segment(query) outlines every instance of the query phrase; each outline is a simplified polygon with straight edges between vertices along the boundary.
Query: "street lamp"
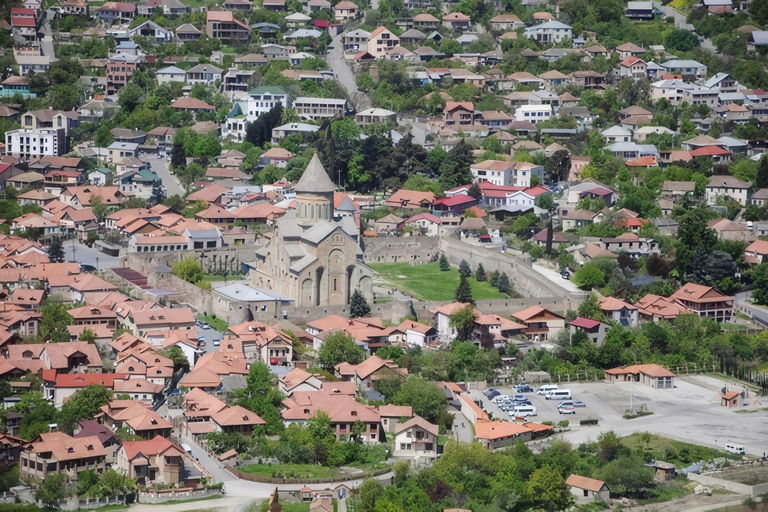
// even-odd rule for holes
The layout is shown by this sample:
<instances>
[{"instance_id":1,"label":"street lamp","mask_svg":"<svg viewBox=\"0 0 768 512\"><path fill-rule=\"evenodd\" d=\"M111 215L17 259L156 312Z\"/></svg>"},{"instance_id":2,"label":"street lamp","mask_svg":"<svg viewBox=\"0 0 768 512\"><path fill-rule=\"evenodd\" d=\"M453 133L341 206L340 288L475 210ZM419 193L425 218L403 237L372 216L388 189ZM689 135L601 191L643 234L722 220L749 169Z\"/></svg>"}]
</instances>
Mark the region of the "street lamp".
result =
<instances>
[{"instance_id":1,"label":"street lamp","mask_svg":"<svg viewBox=\"0 0 768 512\"><path fill-rule=\"evenodd\" d=\"M96 262L96 269L98 273L99 270L99 257L97 257L95 258Z\"/></svg>"}]
</instances>

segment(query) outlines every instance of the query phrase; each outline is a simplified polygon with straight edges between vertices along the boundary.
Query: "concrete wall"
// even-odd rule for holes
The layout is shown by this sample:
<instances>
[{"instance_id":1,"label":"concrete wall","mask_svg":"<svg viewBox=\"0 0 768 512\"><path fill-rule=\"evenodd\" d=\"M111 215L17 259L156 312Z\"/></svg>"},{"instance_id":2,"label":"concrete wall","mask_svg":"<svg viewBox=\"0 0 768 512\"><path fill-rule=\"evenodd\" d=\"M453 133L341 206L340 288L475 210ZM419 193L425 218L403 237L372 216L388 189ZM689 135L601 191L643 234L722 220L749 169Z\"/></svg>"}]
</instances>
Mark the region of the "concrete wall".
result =
<instances>
[{"instance_id":1,"label":"concrete wall","mask_svg":"<svg viewBox=\"0 0 768 512\"><path fill-rule=\"evenodd\" d=\"M710 487L716 487L740 494L756 497L768 492L768 483L765 483L753 486L709 476L697 474L688 474L688 479Z\"/></svg>"}]
</instances>

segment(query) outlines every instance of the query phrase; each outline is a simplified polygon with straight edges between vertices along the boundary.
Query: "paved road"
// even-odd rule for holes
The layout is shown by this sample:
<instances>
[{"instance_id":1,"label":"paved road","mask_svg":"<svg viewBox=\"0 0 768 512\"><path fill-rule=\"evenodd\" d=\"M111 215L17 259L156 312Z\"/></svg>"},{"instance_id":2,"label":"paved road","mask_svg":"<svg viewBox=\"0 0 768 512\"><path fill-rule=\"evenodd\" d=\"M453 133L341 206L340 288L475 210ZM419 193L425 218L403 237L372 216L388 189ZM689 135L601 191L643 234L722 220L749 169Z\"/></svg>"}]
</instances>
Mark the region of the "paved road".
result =
<instances>
[{"instance_id":1,"label":"paved road","mask_svg":"<svg viewBox=\"0 0 768 512\"><path fill-rule=\"evenodd\" d=\"M48 55L55 56L50 20L52 19L55 13L49 9L46 12L45 22L41 25L41 32L44 36L41 40L41 46L43 55L48 56Z\"/></svg>"},{"instance_id":2,"label":"paved road","mask_svg":"<svg viewBox=\"0 0 768 512\"><path fill-rule=\"evenodd\" d=\"M740 292L735 295L737 306L747 310L749 315L762 325L768 325L768 309L750 303L749 299L751 296L751 291L746 292Z\"/></svg>"},{"instance_id":3,"label":"paved road","mask_svg":"<svg viewBox=\"0 0 768 512\"><path fill-rule=\"evenodd\" d=\"M674 17L675 23L675 27L685 29L695 33L693 25L688 23L686 16L685 16L671 7L654 2L654 6L658 8L663 12L666 17L670 16ZM717 50L709 38L702 38L701 47L716 53Z\"/></svg>"},{"instance_id":4,"label":"paved road","mask_svg":"<svg viewBox=\"0 0 768 512\"><path fill-rule=\"evenodd\" d=\"M90 248L82 243L72 240L64 242L65 261L91 265L101 270L122 266L122 262L126 257L115 257L107 255L95 249Z\"/></svg>"},{"instance_id":5,"label":"paved road","mask_svg":"<svg viewBox=\"0 0 768 512\"><path fill-rule=\"evenodd\" d=\"M342 34L338 34L333 38L332 49L327 54L327 63L336 76L337 80L347 91L349 95L359 92L355 82L355 77L348 65L344 56L342 40Z\"/></svg>"},{"instance_id":6,"label":"paved road","mask_svg":"<svg viewBox=\"0 0 768 512\"><path fill-rule=\"evenodd\" d=\"M568 279L563 279L560 274L549 268L534 264L533 265L533 269L540 275L546 278L553 283L558 286L565 289L570 293L574 293L587 294Z\"/></svg>"},{"instance_id":7,"label":"paved road","mask_svg":"<svg viewBox=\"0 0 768 512\"><path fill-rule=\"evenodd\" d=\"M157 173L166 189L167 196L177 195L184 196L184 191L175 176L170 173L169 168L169 161L165 158L159 158L155 155L148 155L140 158L142 161L151 163L150 164L151 169Z\"/></svg>"}]
</instances>

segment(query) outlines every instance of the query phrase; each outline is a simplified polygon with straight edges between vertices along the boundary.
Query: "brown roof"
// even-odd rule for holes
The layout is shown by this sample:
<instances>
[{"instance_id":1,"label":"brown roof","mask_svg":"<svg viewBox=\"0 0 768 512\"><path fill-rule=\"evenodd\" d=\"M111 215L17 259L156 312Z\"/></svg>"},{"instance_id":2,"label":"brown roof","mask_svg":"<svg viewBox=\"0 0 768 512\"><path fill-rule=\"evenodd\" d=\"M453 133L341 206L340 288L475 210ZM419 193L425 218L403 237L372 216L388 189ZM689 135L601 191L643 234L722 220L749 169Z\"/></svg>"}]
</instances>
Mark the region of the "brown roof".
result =
<instances>
[{"instance_id":1,"label":"brown roof","mask_svg":"<svg viewBox=\"0 0 768 512\"><path fill-rule=\"evenodd\" d=\"M598 480L573 474L571 474L566 481L567 485L581 489L587 490L589 491L598 492L606 486L605 482Z\"/></svg>"},{"instance_id":2,"label":"brown roof","mask_svg":"<svg viewBox=\"0 0 768 512\"><path fill-rule=\"evenodd\" d=\"M31 443L31 450L45 457L43 454L50 453L52 457L58 461L67 461L90 457L101 457L106 456L106 450L97 436L90 436L78 438L74 438L62 432L43 433L37 438L41 441Z\"/></svg>"},{"instance_id":3,"label":"brown roof","mask_svg":"<svg viewBox=\"0 0 768 512\"><path fill-rule=\"evenodd\" d=\"M195 98L189 97L183 97L175 101L171 106L172 108L183 109L205 110L209 110L213 111L217 108L201 100ZM209 15L211 12L209 10Z\"/></svg>"},{"instance_id":4,"label":"brown roof","mask_svg":"<svg viewBox=\"0 0 768 512\"><path fill-rule=\"evenodd\" d=\"M409 420L403 423L398 423L395 429L396 434L404 431L409 429L414 426L418 426L436 436L439 435L439 429L438 425L433 424L427 421L423 418L417 415Z\"/></svg>"}]
</instances>

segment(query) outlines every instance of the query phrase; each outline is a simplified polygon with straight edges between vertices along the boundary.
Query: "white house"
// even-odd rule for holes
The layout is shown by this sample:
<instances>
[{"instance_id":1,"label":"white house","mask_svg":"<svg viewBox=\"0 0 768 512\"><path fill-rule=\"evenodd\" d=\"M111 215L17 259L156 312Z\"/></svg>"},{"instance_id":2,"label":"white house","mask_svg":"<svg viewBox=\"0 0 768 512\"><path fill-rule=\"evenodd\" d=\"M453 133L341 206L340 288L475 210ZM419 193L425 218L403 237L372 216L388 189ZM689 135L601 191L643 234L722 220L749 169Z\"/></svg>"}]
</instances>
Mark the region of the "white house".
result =
<instances>
[{"instance_id":1,"label":"white house","mask_svg":"<svg viewBox=\"0 0 768 512\"><path fill-rule=\"evenodd\" d=\"M711 206L715 205L717 197L721 196L725 196L733 198L741 204L746 206L748 198L748 193L753 183L743 181L733 176L723 175L715 175L710 178L709 184L705 187L707 204Z\"/></svg>"},{"instance_id":2,"label":"white house","mask_svg":"<svg viewBox=\"0 0 768 512\"><path fill-rule=\"evenodd\" d=\"M438 438L439 430L438 426L430 423L419 416L415 416L402 424L398 423L395 428L395 438L393 456L400 459L410 460L414 466L427 465L432 463L438 458Z\"/></svg>"},{"instance_id":3,"label":"white house","mask_svg":"<svg viewBox=\"0 0 768 512\"><path fill-rule=\"evenodd\" d=\"M524 30L524 35L529 38L534 39L543 44L558 43L565 38L573 39L573 32L572 27L558 21L553 20L537 25L529 27Z\"/></svg>"},{"instance_id":4,"label":"white house","mask_svg":"<svg viewBox=\"0 0 768 512\"><path fill-rule=\"evenodd\" d=\"M601 134L606 140L607 144L612 144L618 142L631 142L632 135L630 131L620 126L616 125L602 131Z\"/></svg>"},{"instance_id":5,"label":"white house","mask_svg":"<svg viewBox=\"0 0 768 512\"><path fill-rule=\"evenodd\" d=\"M6 132L5 135L6 154L21 157L26 159L31 158L37 158L45 156L60 156L65 153L66 143L66 135L64 130L46 129L27 130L19 129Z\"/></svg>"},{"instance_id":6,"label":"white house","mask_svg":"<svg viewBox=\"0 0 768 512\"><path fill-rule=\"evenodd\" d=\"M552 107L549 105L522 105L515 110L515 121L528 121L534 123L534 124L543 121L549 121L552 115Z\"/></svg>"},{"instance_id":7,"label":"white house","mask_svg":"<svg viewBox=\"0 0 768 512\"><path fill-rule=\"evenodd\" d=\"M156 75L158 84L165 84L173 82L185 83L187 75L185 71L175 66L169 66L157 71Z\"/></svg>"},{"instance_id":8,"label":"white house","mask_svg":"<svg viewBox=\"0 0 768 512\"><path fill-rule=\"evenodd\" d=\"M439 307L430 309L429 312L434 315L434 325L437 330L438 342L450 342L455 338L457 333L455 329L450 326L450 316L470 305L458 302L454 302Z\"/></svg>"},{"instance_id":9,"label":"white house","mask_svg":"<svg viewBox=\"0 0 768 512\"><path fill-rule=\"evenodd\" d=\"M688 75L694 75L698 81L702 81L706 79L707 70L707 66L694 60L678 60L676 59L665 62L661 64L669 73L678 74L685 76Z\"/></svg>"}]
</instances>

